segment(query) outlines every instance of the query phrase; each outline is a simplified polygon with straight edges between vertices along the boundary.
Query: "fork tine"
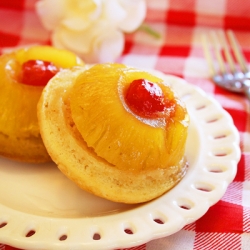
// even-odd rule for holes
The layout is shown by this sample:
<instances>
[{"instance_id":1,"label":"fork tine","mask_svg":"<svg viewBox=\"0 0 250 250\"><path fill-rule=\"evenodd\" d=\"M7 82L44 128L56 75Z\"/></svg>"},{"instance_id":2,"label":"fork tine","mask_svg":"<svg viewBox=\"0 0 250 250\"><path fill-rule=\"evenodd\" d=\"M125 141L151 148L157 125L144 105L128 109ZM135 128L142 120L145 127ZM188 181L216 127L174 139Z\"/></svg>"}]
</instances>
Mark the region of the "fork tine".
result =
<instances>
[{"instance_id":1,"label":"fork tine","mask_svg":"<svg viewBox=\"0 0 250 250\"><path fill-rule=\"evenodd\" d=\"M224 60L221 53L221 44L215 31L211 31L211 35L212 41L215 51L215 55L217 59L221 73L222 74L226 74L227 70L226 72L226 67L224 61Z\"/></svg>"},{"instance_id":2,"label":"fork tine","mask_svg":"<svg viewBox=\"0 0 250 250\"><path fill-rule=\"evenodd\" d=\"M210 52L210 48L207 35L203 34L201 37L202 41L203 49L205 57L209 67L209 69L212 75L215 75L216 74L216 70L214 65L212 56Z\"/></svg>"},{"instance_id":3,"label":"fork tine","mask_svg":"<svg viewBox=\"0 0 250 250\"><path fill-rule=\"evenodd\" d=\"M236 69L234 61L232 56L230 52L229 46L224 32L222 31L217 33L219 34L218 35L220 39L221 45L222 43L222 48L224 48L225 57L231 72L234 73L236 72Z\"/></svg>"},{"instance_id":4,"label":"fork tine","mask_svg":"<svg viewBox=\"0 0 250 250\"><path fill-rule=\"evenodd\" d=\"M209 70L212 75L215 75L216 71L214 65L212 55L210 52L210 47L208 42L208 38L207 35L203 34L201 37L202 44L203 48L203 50L208 66Z\"/></svg>"},{"instance_id":5,"label":"fork tine","mask_svg":"<svg viewBox=\"0 0 250 250\"><path fill-rule=\"evenodd\" d=\"M227 33L227 35L231 45L236 58L240 66L241 70L245 73L249 71L248 64L247 66L246 60L240 48L240 46L232 30L228 30Z\"/></svg>"}]
</instances>

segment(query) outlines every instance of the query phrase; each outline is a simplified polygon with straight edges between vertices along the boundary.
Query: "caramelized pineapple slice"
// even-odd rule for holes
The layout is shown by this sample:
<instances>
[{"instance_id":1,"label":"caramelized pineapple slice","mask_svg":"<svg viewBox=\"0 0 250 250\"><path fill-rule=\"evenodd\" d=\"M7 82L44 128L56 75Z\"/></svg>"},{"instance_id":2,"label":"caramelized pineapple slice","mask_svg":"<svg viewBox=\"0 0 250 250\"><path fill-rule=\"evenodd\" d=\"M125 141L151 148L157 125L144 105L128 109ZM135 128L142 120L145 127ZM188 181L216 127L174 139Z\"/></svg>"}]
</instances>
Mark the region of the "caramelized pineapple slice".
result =
<instances>
[{"instance_id":1,"label":"caramelized pineapple slice","mask_svg":"<svg viewBox=\"0 0 250 250\"><path fill-rule=\"evenodd\" d=\"M0 116L0 154L18 159L26 156L31 159L25 159L25 161L38 161L38 154L45 155L41 161L44 161L44 158L49 159L47 153L40 136L37 115L37 104L41 94L43 87L39 86L33 86L27 85L21 82L21 68L23 63L29 60L44 60L55 63L59 68L70 67L84 64L73 53L63 50L59 50L49 46L35 46L25 49L21 49L11 53L2 55L0 58L0 105L1 109ZM29 147L33 147L33 151L41 151L34 153L36 159L32 159L32 152L28 152L30 151ZM21 139L23 143L21 147Z\"/></svg>"},{"instance_id":2,"label":"caramelized pineapple slice","mask_svg":"<svg viewBox=\"0 0 250 250\"><path fill-rule=\"evenodd\" d=\"M69 68L78 65L82 65L84 64L81 59L78 58L75 54L71 52L66 50L56 49L55 47L47 46L34 46L25 49L21 49L15 52L15 59L21 64L29 60L39 60L48 61L53 63L57 66L63 68Z\"/></svg>"},{"instance_id":3,"label":"caramelized pineapple slice","mask_svg":"<svg viewBox=\"0 0 250 250\"><path fill-rule=\"evenodd\" d=\"M20 70L20 66L14 59L14 53L9 55L3 55L0 61L0 74L1 78L0 89L0 106L2 110L0 117L0 131L7 136L12 137L22 137L27 138L33 136L38 137L39 131L36 114L36 105L40 97L42 87L29 86L24 84L20 84L16 79L16 73Z\"/></svg>"},{"instance_id":4,"label":"caramelized pineapple slice","mask_svg":"<svg viewBox=\"0 0 250 250\"><path fill-rule=\"evenodd\" d=\"M77 128L89 147L93 148L96 154L115 166L116 167L125 170L135 170L152 169L157 167L162 168L177 165L183 157L184 150L187 133L187 128L188 120L186 111L184 107L177 103L173 118L167 113L162 117L152 119L139 116L132 111L125 102L124 97L128 87L133 80L142 78L160 84L167 98L174 100L175 97L169 87L162 84L162 80L146 72L140 71L117 64L105 64L103 65L96 65L82 74L76 81L71 90L71 100L70 98L72 116Z\"/></svg>"}]
</instances>

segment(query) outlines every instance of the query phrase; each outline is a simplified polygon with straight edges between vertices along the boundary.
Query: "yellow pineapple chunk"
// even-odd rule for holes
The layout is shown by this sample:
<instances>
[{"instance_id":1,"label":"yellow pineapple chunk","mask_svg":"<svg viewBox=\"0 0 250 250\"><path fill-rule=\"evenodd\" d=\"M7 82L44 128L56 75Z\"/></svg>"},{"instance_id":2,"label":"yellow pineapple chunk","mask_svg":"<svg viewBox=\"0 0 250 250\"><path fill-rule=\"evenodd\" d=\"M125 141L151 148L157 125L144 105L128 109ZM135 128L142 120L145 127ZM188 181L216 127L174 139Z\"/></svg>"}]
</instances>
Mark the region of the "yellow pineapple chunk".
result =
<instances>
[{"instance_id":1,"label":"yellow pineapple chunk","mask_svg":"<svg viewBox=\"0 0 250 250\"><path fill-rule=\"evenodd\" d=\"M175 115L172 117L167 116L153 119L138 116L129 108L124 100L124 95L130 83L136 79L145 79L160 85L164 93L169 100L175 100L175 96L168 86L165 85L161 79L146 72L127 67L120 64L101 64L94 66L78 77L71 90L70 96L70 101L72 116L77 128L89 147L93 148L96 154L104 159L116 167L125 170L134 170L153 169L157 167L164 168L177 165L183 157L184 150L187 134L188 118L186 110L183 106L176 101Z\"/></svg>"}]
</instances>

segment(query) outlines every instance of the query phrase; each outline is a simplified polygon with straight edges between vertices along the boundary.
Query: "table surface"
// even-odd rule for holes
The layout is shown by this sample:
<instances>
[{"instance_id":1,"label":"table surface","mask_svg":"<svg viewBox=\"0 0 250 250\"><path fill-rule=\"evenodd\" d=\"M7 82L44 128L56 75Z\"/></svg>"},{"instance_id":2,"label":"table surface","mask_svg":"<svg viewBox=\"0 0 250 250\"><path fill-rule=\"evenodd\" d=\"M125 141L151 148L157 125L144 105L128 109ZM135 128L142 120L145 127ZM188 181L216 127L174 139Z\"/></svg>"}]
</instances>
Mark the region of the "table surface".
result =
<instances>
[{"instance_id":1,"label":"table surface","mask_svg":"<svg viewBox=\"0 0 250 250\"><path fill-rule=\"evenodd\" d=\"M250 114L250 102L244 96L228 92L214 85L210 78L208 66L204 56L200 37L202 33L212 30L220 30L233 29L248 61L250 61L250 19L249 15L250 1L246 0L212 0L208 1L198 0L147 0L147 15L144 23L160 34L160 38L156 38L141 30L125 36L125 46L123 54L116 60L132 66L157 69L167 74L171 74L181 77L190 83L203 89L208 95L213 96L232 117L240 135L240 147L242 152L237 174L234 180L229 186L224 196L214 205L210 208L204 216L171 236L151 241L143 245L128 249L133 250L148 250L183 249L187 250L196 249L249 249L250 243ZM35 0L0 0L0 54L8 48L32 44L51 44L49 32L44 29L34 9ZM0 250L16 249L12 247L0 244Z\"/></svg>"}]
</instances>

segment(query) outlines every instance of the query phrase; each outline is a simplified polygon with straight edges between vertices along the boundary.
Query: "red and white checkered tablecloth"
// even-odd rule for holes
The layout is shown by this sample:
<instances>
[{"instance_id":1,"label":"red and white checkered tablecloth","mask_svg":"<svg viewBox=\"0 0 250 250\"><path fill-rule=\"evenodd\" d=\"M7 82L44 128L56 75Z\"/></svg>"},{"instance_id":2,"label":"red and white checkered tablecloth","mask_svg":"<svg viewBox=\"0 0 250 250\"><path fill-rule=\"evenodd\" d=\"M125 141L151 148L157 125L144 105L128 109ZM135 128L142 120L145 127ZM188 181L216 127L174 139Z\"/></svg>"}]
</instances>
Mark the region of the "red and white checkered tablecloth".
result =
<instances>
[{"instance_id":1,"label":"red and white checkered tablecloth","mask_svg":"<svg viewBox=\"0 0 250 250\"><path fill-rule=\"evenodd\" d=\"M241 160L238 165L238 171L234 180L229 186L227 191L220 201L211 207L204 216L195 222L186 226L178 232L170 236L152 241L140 246L130 248L130 250L164 250L168 249L175 250L228 249L246 250L250 249L250 102L244 96L231 93L215 86L209 78L209 70L203 54L202 46L200 40L200 34L211 29L233 29L243 49L246 58L250 63L250 0L147 0L147 14L145 22L156 31L161 34L161 38L157 39L142 31L138 31L132 34L126 35L125 50L117 61L134 66L152 68L184 78L190 83L201 88L214 97L232 117L240 135L240 145L242 152ZM29 44L50 44L49 34L43 27L34 9L35 0L0 0L0 52L7 48ZM0 250L14 250L11 246L0 245Z\"/></svg>"}]
</instances>

